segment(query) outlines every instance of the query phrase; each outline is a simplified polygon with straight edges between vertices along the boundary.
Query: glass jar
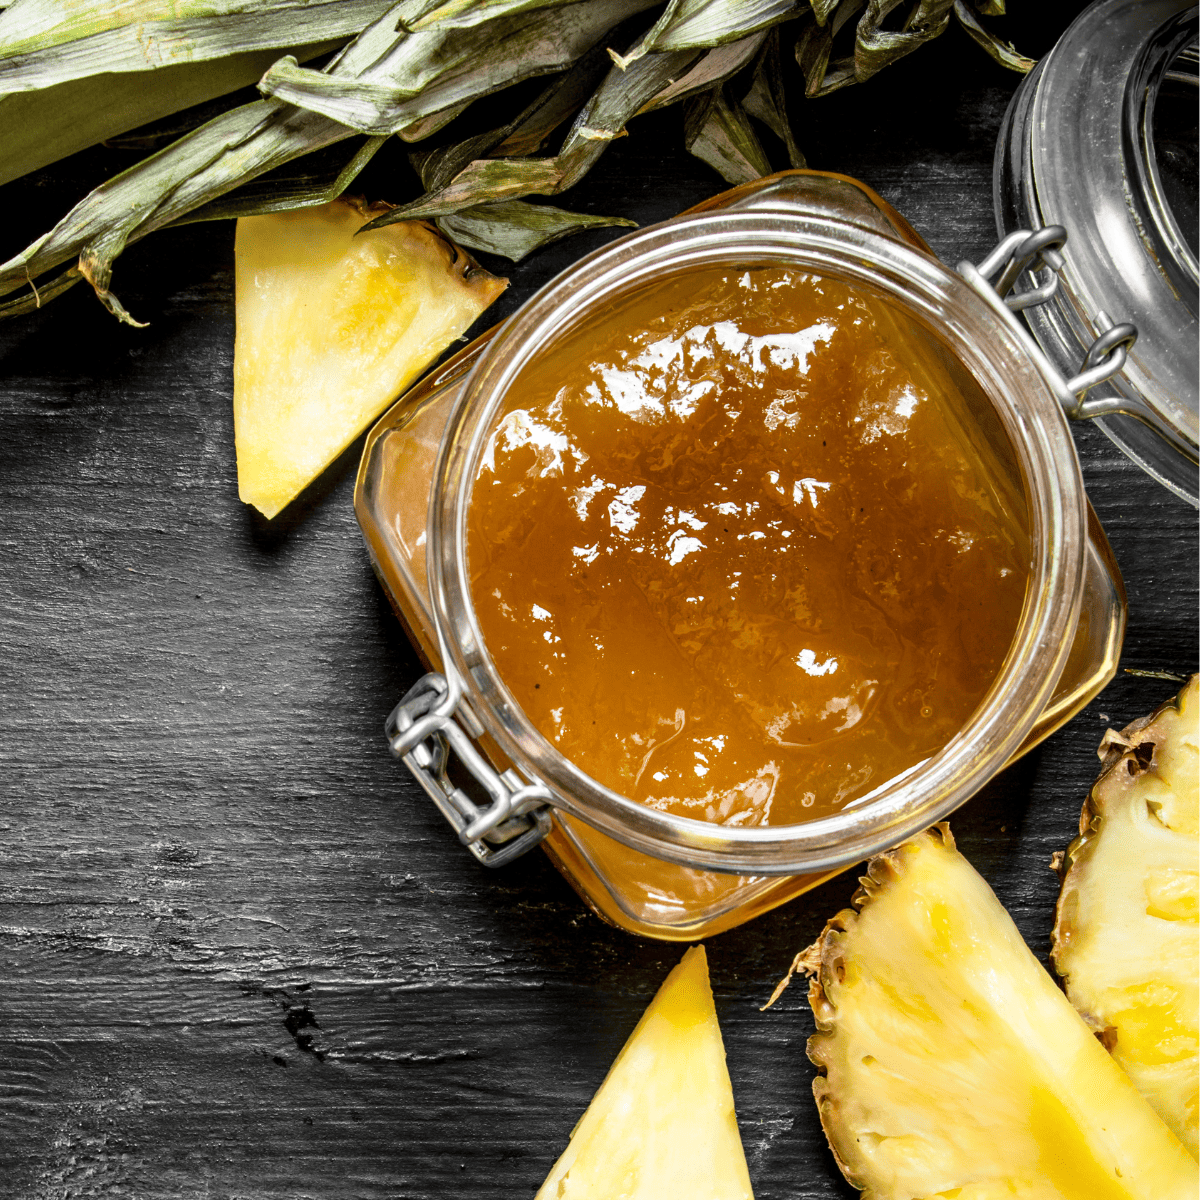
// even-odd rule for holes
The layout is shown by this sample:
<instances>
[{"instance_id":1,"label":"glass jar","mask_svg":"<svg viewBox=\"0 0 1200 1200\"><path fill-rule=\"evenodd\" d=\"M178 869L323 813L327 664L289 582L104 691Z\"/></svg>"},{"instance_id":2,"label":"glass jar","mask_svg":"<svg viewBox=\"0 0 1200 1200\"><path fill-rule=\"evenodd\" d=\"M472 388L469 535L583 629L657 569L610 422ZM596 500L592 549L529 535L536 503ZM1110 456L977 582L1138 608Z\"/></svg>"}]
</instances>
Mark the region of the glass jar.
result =
<instances>
[{"instance_id":1,"label":"glass jar","mask_svg":"<svg viewBox=\"0 0 1200 1200\"><path fill-rule=\"evenodd\" d=\"M1071 237L1072 253L1063 268L1061 285L1050 302L1029 310L1027 320L1040 347L1059 370L1067 370L1105 327L1104 307L1116 307L1143 335L1122 373L1078 405L1071 416L1093 419L1125 454L1180 498L1200 507L1200 477L1197 472L1200 413L1195 347L1200 333L1200 270L1197 263L1196 155L1197 8L1190 0L1096 0L1078 17L1015 92L1001 131L995 156L995 207L999 230L1061 223Z\"/></svg>"},{"instance_id":2,"label":"glass jar","mask_svg":"<svg viewBox=\"0 0 1200 1200\"><path fill-rule=\"evenodd\" d=\"M376 572L431 674L415 687L388 720L391 744L480 861L499 865L538 842L597 913L626 930L663 939L694 940L741 923L943 818L1006 765L1078 712L1113 676L1123 637L1126 601L1118 569L1086 496L1063 410L1075 394L1122 364L1124 345L1102 349L1083 376L1065 384L986 280L1001 271L1003 287L1026 267L1038 267L1047 237L1031 247L1012 235L977 269L965 263L957 275L938 261L904 219L868 188L842 176L794 170L725 193L672 220L624 237L580 260L509 318L448 361L399 401L369 434L357 481L355 507ZM681 817L640 805L606 788L566 759L530 722L494 669L474 614L466 557L467 514L479 460L508 391L523 365L586 318L653 279L716 265L743 267L781 265L836 278L886 298L944 345L980 386L989 408L975 415L981 435L1003 444L1025 491L1030 535L1030 581L1020 622L1001 670L971 718L940 752L836 814L790 826L731 827Z\"/></svg>"}]
</instances>

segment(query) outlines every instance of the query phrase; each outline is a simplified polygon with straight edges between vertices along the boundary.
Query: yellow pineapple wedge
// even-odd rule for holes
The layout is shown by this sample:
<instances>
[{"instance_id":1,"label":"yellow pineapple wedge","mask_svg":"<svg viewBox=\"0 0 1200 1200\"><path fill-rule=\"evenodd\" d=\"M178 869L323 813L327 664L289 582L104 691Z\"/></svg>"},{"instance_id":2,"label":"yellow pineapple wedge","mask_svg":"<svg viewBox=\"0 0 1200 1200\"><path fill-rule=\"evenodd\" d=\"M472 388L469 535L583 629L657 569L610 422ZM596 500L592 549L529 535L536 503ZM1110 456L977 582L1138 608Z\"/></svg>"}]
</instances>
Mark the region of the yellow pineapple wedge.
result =
<instances>
[{"instance_id":1,"label":"yellow pineapple wedge","mask_svg":"<svg viewBox=\"0 0 1200 1200\"><path fill-rule=\"evenodd\" d=\"M668 976L621 1051L589 1107L572 1132L569 1144L539 1191L535 1200L750 1200L752 1191L736 1118L733 1096L709 981L705 950L700 945L689 950Z\"/></svg>"},{"instance_id":2,"label":"yellow pineapple wedge","mask_svg":"<svg viewBox=\"0 0 1200 1200\"><path fill-rule=\"evenodd\" d=\"M274 517L329 465L506 287L508 282L491 275L426 222L400 222L355 237L361 226L388 209L344 198L316 207L239 219L236 237L236 335L234 365L234 407L239 496L269 518Z\"/></svg>"},{"instance_id":3,"label":"yellow pineapple wedge","mask_svg":"<svg viewBox=\"0 0 1200 1200\"><path fill-rule=\"evenodd\" d=\"M1119 1069L1032 954L990 888L955 848L948 826L942 824L870 862L854 905L833 918L798 963L813 976L809 993L818 1031L809 1041L809 1056L820 1069L813 1088L823 1125L843 1174L871 1200L1196 1200L1196 1164Z\"/></svg>"},{"instance_id":4,"label":"yellow pineapple wedge","mask_svg":"<svg viewBox=\"0 0 1200 1200\"><path fill-rule=\"evenodd\" d=\"M1198 906L1200 755L1200 677L1194 676L1175 699L1118 734L1110 730L1099 748L1104 768L1082 808L1079 836L1056 864L1063 879L1053 937L1052 959L1065 980L1067 995L1157 1113L1196 1158L1200 1014Z\"/></svg>"}]
</instances>

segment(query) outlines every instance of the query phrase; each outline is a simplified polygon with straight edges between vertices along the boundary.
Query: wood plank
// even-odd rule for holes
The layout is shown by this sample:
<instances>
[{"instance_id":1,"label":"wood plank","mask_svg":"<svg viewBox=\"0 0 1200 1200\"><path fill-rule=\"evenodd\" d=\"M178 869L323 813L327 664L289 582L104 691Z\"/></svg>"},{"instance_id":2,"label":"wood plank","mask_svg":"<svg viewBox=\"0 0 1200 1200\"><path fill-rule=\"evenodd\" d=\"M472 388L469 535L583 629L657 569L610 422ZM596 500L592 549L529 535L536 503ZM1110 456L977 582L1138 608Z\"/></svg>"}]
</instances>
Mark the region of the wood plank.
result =
<instances>
[{"instance_id":1,"label":"wood plank","mask_svg":"<svg viewBox=\"0 0 1200 1200\"><path fill-rule=\"evenodd\" d=\"M118 262L114 286L148 330L120 328L81 287L30 318L0 326L0 647L0 1193L15 1200L92 1196L411 1199L533 1194L621 1044L680 951L603 926L539 853L494 874L475 865L385 748L381 721L420 669L369 569L351 509L353 453L284 522L268 527L238 503L232 443L232 227L214 224L167 232L134 247ZM947 261L984 255L995 239L990 197L992 144L1015 80L950 35L864 86L794 106L797 134L813 166L858 175L901 209ZM812 1025L799 984L769 1013L757 1011L792 956L853 893L853 872L708 945L749 1165L759 1200L848 1196L818 1128L803 1045ZM1047 860L1071 838L1103 731L1150 710L1170 686L1122 675L1078 719L994 781L954 817L956 835L1044 960L1057 888ZM1131 611L1124 665L1185 671L1196 669L1196 513L1157 488L1093 429L1078 430L1087 487L1125 573ZM641 118L565 204L655 222L720 189L719 179L681 151L678 111ZM74 197L93 157L0 192L12 204L38 199L38 214L16 217L5 237L31 236ZM604 230L554 245L508 272L513 286L487 320L505 315L563 267L613 234Z\"/></svg>"}]
</instances>

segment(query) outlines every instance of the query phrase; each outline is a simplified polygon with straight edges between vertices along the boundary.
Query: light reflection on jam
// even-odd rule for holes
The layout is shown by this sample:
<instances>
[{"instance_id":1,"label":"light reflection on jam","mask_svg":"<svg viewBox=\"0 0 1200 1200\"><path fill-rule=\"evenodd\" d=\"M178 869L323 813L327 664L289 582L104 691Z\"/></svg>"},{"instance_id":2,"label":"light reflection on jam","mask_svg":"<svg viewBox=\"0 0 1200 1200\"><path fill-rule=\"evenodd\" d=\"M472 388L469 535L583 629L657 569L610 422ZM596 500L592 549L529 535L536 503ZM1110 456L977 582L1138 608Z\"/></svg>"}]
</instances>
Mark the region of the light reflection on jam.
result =
<instances>
[{"instance_id":1,"label":"light reflection on jam","mask_svg":"<svg viewBox=\"0 0 1200 1200\"><path fill-rule=\"evenodd\" d=\"M728 825L785 824L836 811L935 753L965 723L1003 662L1020 613L1029 569L1024 503L1002 438L979 427L963 394L976 388L929 337L891 307L843 284L777 268L692 274L641 292L575 333L520 374L480 467L470 510L469 549L473 597L485 642L501 676L541 732L596 780L649 806Z\"/></svg>"}]
</instances>

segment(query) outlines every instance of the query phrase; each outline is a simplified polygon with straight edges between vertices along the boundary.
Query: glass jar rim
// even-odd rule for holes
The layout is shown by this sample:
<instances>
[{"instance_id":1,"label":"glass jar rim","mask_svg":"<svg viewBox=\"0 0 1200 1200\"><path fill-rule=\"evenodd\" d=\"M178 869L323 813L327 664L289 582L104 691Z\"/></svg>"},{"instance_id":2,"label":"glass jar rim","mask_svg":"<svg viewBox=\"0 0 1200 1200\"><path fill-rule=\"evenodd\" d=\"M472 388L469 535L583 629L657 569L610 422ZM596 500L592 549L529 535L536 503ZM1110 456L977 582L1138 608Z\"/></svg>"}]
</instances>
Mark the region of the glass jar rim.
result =
<instances>
[{"instance_id":1,"label":"glass jar rim","mask_svg":"<svg viewBox=\"0 0 1200 1200\"><path fill-rule=\"evenodd\" d=\"M946 815L976 791L1014 755L1050 699L1067 659L1081 607L1087 510L1079 467L1063 413L1028 352L1026 337L1007 310L997 311L933 256L852 220L774 210L689 214L628 235L594 252L552 280L505 323L476 363L448 422L436 463L430 504L427 571L443 669L490 736L513 763L552 792L555 806L637 850L684 866L757 875L815 872L845 865L895 844ZM1011 443L1026 487L1032 570L1022 613L1006 661L972 717L941 751L837 814L793 825L722 826L653 809L607 788L575 766L537 730L501 679L489 655L473 608L467 560L467 517L474 480L491 428L509 389L528 360L601 306L671 272L715 265L784 265L849 282L883 294L941 339L979 383Z\"/></svg>"}]
</instances>

